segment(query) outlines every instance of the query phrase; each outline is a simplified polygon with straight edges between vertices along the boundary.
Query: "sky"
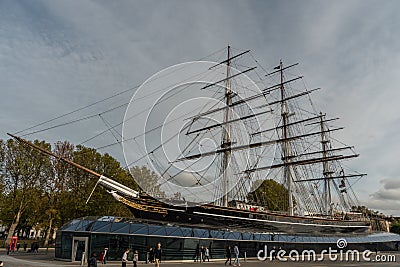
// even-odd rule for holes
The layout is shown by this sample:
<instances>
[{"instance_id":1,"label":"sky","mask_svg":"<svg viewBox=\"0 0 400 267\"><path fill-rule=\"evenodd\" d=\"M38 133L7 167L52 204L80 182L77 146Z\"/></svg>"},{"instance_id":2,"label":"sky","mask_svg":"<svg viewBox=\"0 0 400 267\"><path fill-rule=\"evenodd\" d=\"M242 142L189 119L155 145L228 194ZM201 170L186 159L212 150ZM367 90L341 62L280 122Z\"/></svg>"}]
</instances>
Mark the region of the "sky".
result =
<instances>
[{"instance_id":1,"label":"sky","mask_svg":"<svg viewBox=\"0 0 400 267\"><path fill-rule=\"evenodd\" d=\"M308 88L324 88L312 96L315 103L333 117L340 117L345 130L340 133L340 140L355 147L361 156L351 163L351 167L368 175L356 185L361 203L384 213L400 216L400 166L398 162L400 147L398 136L400 125L399 101L400 97L400 36L398 32L400 25L400 2L396 1L237 1L47 1L1 0L0 5L0 138L7 139L7 132L14 133L141 84L154 73L172 65L201 58L228 45L244 50L250 49L263 66L276 66L280 59L292 63L298 62ZM27 136L53 142L60 140L69 140L74 143L82 143L123 116L124 110L120 109L100 116L90 126L84 121L69 127L52 129ZM98 113L130 98L133 90L114 98L69 117L70 120ZM109 138L120 139L119 132L111 132L105 137L84 144L98 146L109 143ZM120 157L120 148L110 147L101 150Z\"/></svg>"}]
</instances>

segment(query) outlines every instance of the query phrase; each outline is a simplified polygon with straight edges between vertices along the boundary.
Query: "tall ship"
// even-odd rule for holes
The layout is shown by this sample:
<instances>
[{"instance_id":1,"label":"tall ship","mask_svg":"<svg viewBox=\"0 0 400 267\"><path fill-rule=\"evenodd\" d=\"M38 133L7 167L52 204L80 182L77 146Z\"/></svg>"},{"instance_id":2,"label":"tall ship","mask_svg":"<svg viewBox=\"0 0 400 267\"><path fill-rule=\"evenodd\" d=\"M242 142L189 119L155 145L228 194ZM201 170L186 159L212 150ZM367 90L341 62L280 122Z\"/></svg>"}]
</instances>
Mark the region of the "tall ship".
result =
<instances>
[{"instance_id":1,"label":"tall ship","mask_svg":"<svg viewBox=\"0 0 400 267\"><path fill-rule=\"evenodd\" d=\"M345 145L333 136L344 128L335 126L338 120L316 109L310 96L316 89L306 89L303 77L295 74L298 63L286 65L281 61L268 71L255 60L250 51L235 51L228 45L224 58L217 62L197 62L168 69L147 81L140 92L133 97L128 107L124 120L123 136L125 157L128 165L139 162L150 167L157 174L157 183L151 184L139 177L134 177L142 190L137 191L64 158L59 159L99 177L98 184L106 189L118 201L128 206L135 218L184 226L188 225L213 229L235 229L241 231L321 235L343 235L366 234L373 230L370 219L355 210L359 205L353 186L358 179L366 175L349 169L346 162L359 156L352 146ZM146 121L143 127L130 118L134 111L147 107L143 98L161 91L150 103ZM57 156L15 135L10 135L19 141L36 148L49 155Z\"/></svg>"}]
</instances>

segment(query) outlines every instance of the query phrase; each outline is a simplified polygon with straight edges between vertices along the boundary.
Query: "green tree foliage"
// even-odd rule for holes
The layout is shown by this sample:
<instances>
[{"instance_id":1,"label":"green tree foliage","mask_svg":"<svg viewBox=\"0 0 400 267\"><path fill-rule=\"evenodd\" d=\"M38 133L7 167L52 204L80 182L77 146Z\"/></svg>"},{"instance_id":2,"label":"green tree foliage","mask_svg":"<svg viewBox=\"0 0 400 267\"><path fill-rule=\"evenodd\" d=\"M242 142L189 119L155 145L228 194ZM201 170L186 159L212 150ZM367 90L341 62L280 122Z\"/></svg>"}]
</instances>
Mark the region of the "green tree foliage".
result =
<instances>
[{"instance_id":1,"label":"green tree foliage","mask_svg":"<svg viewBox=\"0 0 400 267\"><path fill-rule=\"evenodd\" d=\"M269 179L262 181L258 181L257 185L260 184L260 186L255 190L249 193L247 197L250 203L254 205L265 206L268 210L275 211L288 211L288 190L281 184L273 180Z\"/></svg>"},{"instance_id":2,"label":"green tree foliage","mask_svg":"<svg viewBox=\"0 0 400 267\"><path fill-rule=\"evenodd\" d=\"M88 204L86 201L91 192L95 188L98 178L69 165L58 159L45 155L10 138L7 142L0 140L0 212L1 224L8 226L9 238L15 233L23 231L27 233L33 227L37 226L45 231L44 244L46 245L53 230L61 226L72 219L85 216L132 216L130 212L126 206L118 202L103 188L97 186ZM134 189L139 190L138 185L127 170L121 167L120 163L108 154L101 154L94 149L79 145L75 147L68 142L57 142L52 149L50 144L35 140L34 143L48 150L52 150L56 155L73 161L94 171ZM154 178L152 172L143 167L135 167L144 174Z\"/></svg>"},{"instance_id":3,"label":"green tree foliage","mask_svg":"<svg viewBox=\"0 0 400 267\"><path fill-rule=\"evenodd\" d=\"M130 172L137 182L138 180L142 190L151 195L156 196L162 197L166 194L160 189L160 185L158 183L158 177L156 173L150 170L144 166L140 167L136 166L132 168L131 167Z\"/></svg>"},{"instance_id":4,"label":"green tree foliage","mask_svg":"<svg viewBox=\"0 0 400 267\"><path fill-rule=\"evenodd\" d=\"M398 234L400 234L400 219L393 221L390 227L390 232Z\"/></svg>"},{"instance_id":5,"label":"green tree foliage","mask_svg":"<svg viewBox=\"0 0 400 267\"><path fill-rule=\"evenodd\" d=\"M10 138L3 147L4 159L2 166L4 168L2 171L2 179L4 186L3 194L5 198L2 209L2 214L5 214L4 222L10 225L6 242L9 242L14 233L18 228L21 219L27 212L31 212L35 206L35 200L37 200L40 190L38 190L40 180L45 174L45 170L49 165L49 161L48 157L31 148L28 148ZM47 149L51 148L49 144L35 140L34 143L39 146Z\"/></svg>"}]
</instances>

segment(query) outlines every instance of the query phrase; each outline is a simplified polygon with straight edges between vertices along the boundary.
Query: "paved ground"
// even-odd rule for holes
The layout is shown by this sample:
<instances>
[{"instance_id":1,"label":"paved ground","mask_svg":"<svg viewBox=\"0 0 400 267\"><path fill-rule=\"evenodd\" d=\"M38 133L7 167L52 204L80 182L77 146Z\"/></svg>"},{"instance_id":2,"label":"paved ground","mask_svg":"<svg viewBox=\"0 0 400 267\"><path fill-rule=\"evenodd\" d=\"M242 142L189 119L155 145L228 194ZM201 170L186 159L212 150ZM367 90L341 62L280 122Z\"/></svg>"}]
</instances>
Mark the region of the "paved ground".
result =
<instances>
[{"instance_id":1,"label":"paved ground","mask_svg":"<svg viewBox=\"0 0 400 267\"><path fill-rule=\"evenodd\" d=\"M54 252L50 251L47 255L44 252L37 254L18 253L20 254L8 255L0 251L0 260L4 262L4 267L45 267L68 266L80 266L80 263L75 262L75 263L59 261L54 260ZM257 260L250 260L245 262L241 259L241 267L248 267L275 266L277 267L292 266L306 267L305 266L321 267L330 266L366 266L364 267L373 266L398 266L400 261L400 254L384 253L379 253L380 256L395 255L395 257L397 262L367 262L363 261L359 262L339 262L341 261L331 262L327 259L321 262L286 262L272 261L274 262L267 261L261 262ZM184 262L162 262L161 267L184 266L198 267L217 266L224 266L224 261L212 261L204 263ZM117 266L121 266L121 262L111 262L106 265L99 264L98 266L108 266L112 267ZM138 267L153 266L152 264L139 263ZM133 263L129 263L127 267L132 267ZM374 253L371 258L372 259L376 258Z\"/></svg>"}]
</instances>

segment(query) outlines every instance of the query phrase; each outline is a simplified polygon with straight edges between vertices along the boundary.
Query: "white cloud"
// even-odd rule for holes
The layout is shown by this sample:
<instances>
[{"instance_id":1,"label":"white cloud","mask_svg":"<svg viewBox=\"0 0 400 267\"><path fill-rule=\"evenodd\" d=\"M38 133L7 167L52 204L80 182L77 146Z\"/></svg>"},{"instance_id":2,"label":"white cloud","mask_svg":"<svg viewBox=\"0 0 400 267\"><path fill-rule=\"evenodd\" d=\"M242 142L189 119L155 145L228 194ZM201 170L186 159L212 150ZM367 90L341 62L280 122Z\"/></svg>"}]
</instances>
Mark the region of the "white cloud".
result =
<instances>
[{"instance_id":1,"label":"white cloud","mask_svg":"<svg viewBox=\"0 0 400 267\"><path fill-rule=\"evenodd\" d=\"M373 208L393 210L398 191L397 182L393 180L383 182L383 188L376 190L380 185L377 177L395 177L400 171L397 160L400 143L396 138L400 130L398 106L400 99L400 79L397 72L400 67L400 37L397 33L400 27L399 2L351 1L333 3L317 1L294 2L290 1L217 1L170 1L166 3L162 1L83 1L11 1L0 1L0 104L2 111L0 119L1 138L7 138L4 132L22 129L106 97L140 83L160 69L181 62L198 59L229 44L239 49L250 49L264 67L273 66L281 59L290 63L300 61L302 71L310 88L323 87L323 91L314 95L314 102L332 117L341 116L340 126L347 127L337 138L355 147L362 155L349 166L369 175L357 187L362 191L361 200L366 200ZM33 137L49 140L69 139L76 143L106 128L99 118L94 124L85 123L66 130L54 130ZM107 137L89 145L110 144L115 138L109 133ZM118 122L123 114L122 110L105 118L110 122ZM79 116L98 113L100 109L92 109ZM130 96L124 96L116 101L126 101Z\"/></svg>"},{"instance_id":2,"label":"white cloud","mask_svg":"<svg viewBox=\"0 0 400 267\"><path fill-rule=\"evenodd\" d=\"M400 179L382 179L380 182L382 187L372 194L371 194L369 199L365 203L366 206L372 209L374 209L384 213L399 216L400 214Z\"/></svg>"}]
</instances>

